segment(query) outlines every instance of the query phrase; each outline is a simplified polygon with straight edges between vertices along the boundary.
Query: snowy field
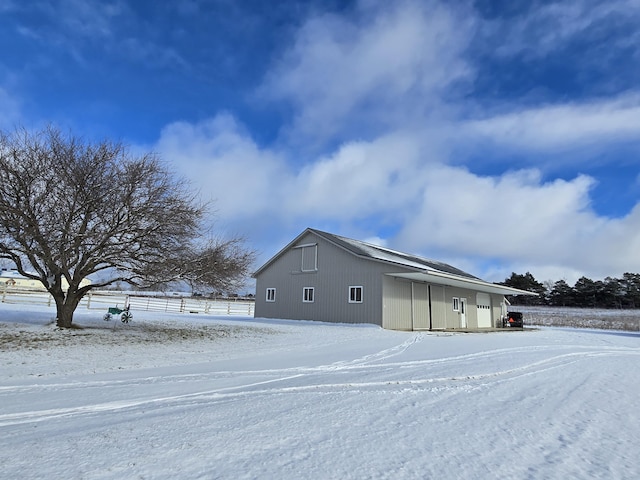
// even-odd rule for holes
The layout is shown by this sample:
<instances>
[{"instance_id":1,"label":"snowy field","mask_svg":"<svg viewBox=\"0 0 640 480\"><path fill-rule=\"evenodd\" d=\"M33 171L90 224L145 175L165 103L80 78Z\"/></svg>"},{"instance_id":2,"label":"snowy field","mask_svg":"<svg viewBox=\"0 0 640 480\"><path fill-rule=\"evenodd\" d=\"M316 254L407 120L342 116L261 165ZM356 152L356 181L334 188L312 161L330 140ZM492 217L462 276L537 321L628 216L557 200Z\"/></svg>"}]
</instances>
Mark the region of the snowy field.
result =
<instances>
[{"instance_id":1,"label":"snowy field","mask_svg":"<svg viewBox=\"0 0 640 480\"><path fill-rule=\"evenodd\" d=\"M640 332L640 310L599 309L543 306L518 306L514 305L509 310L522 312L525 325L534 326L555 326L606 329L633 331Z\"/></svg>"},{"instance_id":2,"label":"snowy field","mask_svg":"<svg viewBox=\"0 0 640 480\"><path fill-rule=\"evenodd\" d=\"M132 325L102 321L97 312L79 311L75 321L82 329L59 331L52 325L52 308L0 304L0 479L338 479L640 479L640 334L636 332L550 328L475 334L392 332L375 327L242 318L136 312Z\"/></svg>"}]
</instances>

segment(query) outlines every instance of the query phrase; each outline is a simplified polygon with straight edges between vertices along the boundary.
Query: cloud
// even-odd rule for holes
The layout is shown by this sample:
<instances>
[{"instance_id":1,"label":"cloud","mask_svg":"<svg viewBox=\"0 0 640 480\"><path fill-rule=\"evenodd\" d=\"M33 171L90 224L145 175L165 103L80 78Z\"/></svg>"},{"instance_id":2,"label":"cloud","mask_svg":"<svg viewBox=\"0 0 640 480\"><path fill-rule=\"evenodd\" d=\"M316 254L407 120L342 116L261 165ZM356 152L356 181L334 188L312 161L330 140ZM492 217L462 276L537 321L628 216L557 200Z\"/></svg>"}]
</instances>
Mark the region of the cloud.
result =
<instances>
[{"instance_id":1,"label":"cloud","mask_svg":"<svg viewBox=\"0 0 640 480\"><path fill-rule=\"evenodd\" d=\"M57 0L49 3L43 2L20 6L20 11L27 14L16 29L19 34L32 40L37 41L47 54L42 56L49 59L50 51L63 52L72 56L77 63L87 66L96 60L96 47L100 53L100 65L105 64L109 59L113 58L120 62L124 60L138 66L142 64L154 68L167 68L187 70L190 66L176 44L167 41L178 27L171 22L165 26L161 24L162 14L152 20L136 14L129 1L119 0L107 2L95 0ZM194 12L191 4L183 2L176 8L182 13ZM41 17L48 20L37 25L33 22L32 17ZM169 11L165 15L170 16L173 12Z\"/></svg>"},{"instance_id":2,"label":"cloud","mask_svg":"<svg viewBox=\"0 0 640 480\"><path fill-rule=\"evenodd\" d=\"M114 34L114 28L119 20L130 13L129 7L122 1L103 2L94 0L59 0L52 2L36 2L20 5L19 11L47 19L48 21L39 25L37 30L32 27L20 26L22 32L40 39L60 43L69 48L73 47L78 39L93 41L111 39Z\"/></svg>"},{"instance_id":3,"label":"cloud","mask_svg":"<svg viewBox=\"0 0 640 480\"><path fill-rule=\"evenodd\" d=\"M640 139L640 95L633 93L614 98L549 105L518 110L478 120L469 121L464 126L464 132L472 138L487 140L516 149L525 149L529 151L540 152L576 148L586 145L598 145L602 146L616 142Z\"/></svg>"},{"instance_id":4,"label":"cloud","mask_svg":"<svg viewBox=\"0 0 640 480\"><path fill-rule=\"evenodd\" d=\"M266 77L259 94L273 100L290 102L295 107L295 118L290 127L292 136L316 139L381 129L392 128L401 122L405 124L413 118L417 121L441 105L441 99L456 82L467 80L471 74L471 68L463 58L462 53L469 41L469 28L459 28L466 22L452 10L436 2L401 1L397 2L363 2L351 17L326 14L311 18L300 28L294 44L273 67Z\"/></svg>"},{"instance_id":5,"label":"cloud","mask_svg":"<svg viewBox=\"0 0 640 480\"><path fill-rule=\"evenodd\" d=\"M398 195L397 188L413 183L411 163L417 159L416 146L410 138L387 136L372 142L351 142L343 145L333 154L301 167L288 159L284 153L259 147L233 116L225 112L212 119L195 124L176 122L164 128L155 149L184 175L193 180L205 196L211 195L222 218L248 218L267 214L277 216L283 221L286 217L348 220L390 210L409 201L405 195ZM396 192L391 198L384 194Z\"/></svg>"},{"instance_id":6,"label":"cloud","mask_svg":"<svg viewBox=\"0 0 640 480\"><path fill-rule=\"evenodd\" d=\"M113 35L113 30L119 18L129 12L129 7L120 1L106 2L88 0L61 0L57 6L55 14L66 26L66 31L71 34L95 40L96 38L111 38Z\"/></svg>"},{"instance_id":7,"label":"cloud","mask_svg":"<svg viewBox=\"0 0 640 480\"><path fill-rule=\"evenodd\" d=\"M445 260L449 259L477 274L496 274L495 265L486 266L487 258L499 265L536 265L544 272L568 272L564 278L580 271L605 276L640 270L640 260L635 253L640 249L640 204L624 218L610 219L593 212L591 193L597 182L589 176L578 175L569 180L544 180L540 171L535 169L511 171L495 175L479 175L436 159L426 162L422 158L424 146L416 138L400 134L384 136L369 142L360 141L344 144L333 153L302 168L288 161L284 154L259 147L232 115L224 114L199 124L175 123L164 129L156 149L201 187L203 194L215 197L219 218L236 232L249 223L267 221L272 230L288 229L291 238L305 227L328 223L341 226L339 233L364 238L376 238L376 243ZM379 231L384 223L394 224L398 231L381 238ZM377 220L363 229L361 223L372 218Z\"/></svg>"},{"instance_id":8,"label":"cloud","mask_svg":"<svg viewBox=\"0 0 640 480\"><path fill-rule=\"evenodd\" d=\"M370 142L356 141L343 144L331 155L319 159L303 168L295 177L294 189L296 201L288 211L295 215L312 214L318 217L333 218L337 220L351 220L377 214L381 220L392 215L394 211L410 202L412 195L411 190L416 187L414 174L419 156L419 142L410 136L399 134L392 134L375 139Z\"/></svg>"},{"instance_id":9,"label":"cloud","mask_svg":"<svg viewBox=\"0 0 640 480\"><path fill-rule=\"evenodd\" d=\"M281 157L275 152L260 149L234 118L225 112L212 119L195 124L184 122L176 122L164 128L155 148L165 160L170 161L181 174L193 181L206 201L212 201L217 215L221 220L231 223L237 219L240 223L262 216L278 216L278 210L282 208L284 192L282 188L291 183L290 177L291 173L287 170Z\"/></svg>"},{"instance_id":10,"label":"cloud","mask_svg":"<svg viewBox=\"0 0 640 480\"><path fill-rule=\"evenodd\" d=\"M608 63L602 54L615 51L614 47L637 48L638 33L636 27L640 13L640 4L634 0L612 0L605 2L594 0L571 0L565 1L545 2L541 5L536 2L531 4L529 9L512 18L501 18L484 22L483 27L484 39L496 44L494 55L509 57L522 56L539 59L559 50L574 42L587 43L606 43L607 48L599 50L598 58L593 58L593 62Z\"/></svg>"},{"instance_id":11,"label":"cloud","mask_svg":"<svg viewBox=\"0 0 640 480\"><path fill-rule=\"evenodd\" d=\"M117 0L106 2L95 0L57 0L50 2L22 2L10 12L15 14L16 32L26 39L38 43L39 62L46 64L61 64L65 61L55 56L62 54L70 56L79 64L86 65L95 60L96 53L90 49L96 46L106 48L118 41L117 29L131 17L131 11L125 1ZM31 57L30 62L35 62Z\"/></svg>"},{"instance_id":12,"label":"cloud","mask_svg":"<svg viewBox=\"0 0 640 480\"><path fill-rule=\"evenodd\" d=\"M543 182L537 170L522 170L495 176L475 175L461 168L443 166L427 176L421 205L413 218L407 220L395 241L408 251L433 252L475 260L477 273L483 270L482 263L488 259L494 259L500 264L536 265L542 272L563 271L568 275L555 276L555 280L579 272L598 276L619 275L627 271L640 271L640 260L636 253L640 247L640 203L624 218L612 219L596 214L591 207L591 191L597 181L587 176L579 175L569 181L559 180ZM521 270L535 270L533 266Z\"/></svg>"},{"instance_id":13,"label":"cloud","mask_svg":"<svg viewBox=\"0 0 640 480\"><path fill-rule=\"evenodd\" d=\"M574 232L586 229L598 229L600 222L589 210L589 191L594 184L593 178L579 176L570 181L559 180L543 183L539 170L521 170L493 176L476 175L463 168L441 165L424 176L424 183L420 207L407 221L397 239L412 250L429 248L469 255L515 259L527 258L560 260L565 257L567 244L572 244Z\"/></svg>"}]
</instances>

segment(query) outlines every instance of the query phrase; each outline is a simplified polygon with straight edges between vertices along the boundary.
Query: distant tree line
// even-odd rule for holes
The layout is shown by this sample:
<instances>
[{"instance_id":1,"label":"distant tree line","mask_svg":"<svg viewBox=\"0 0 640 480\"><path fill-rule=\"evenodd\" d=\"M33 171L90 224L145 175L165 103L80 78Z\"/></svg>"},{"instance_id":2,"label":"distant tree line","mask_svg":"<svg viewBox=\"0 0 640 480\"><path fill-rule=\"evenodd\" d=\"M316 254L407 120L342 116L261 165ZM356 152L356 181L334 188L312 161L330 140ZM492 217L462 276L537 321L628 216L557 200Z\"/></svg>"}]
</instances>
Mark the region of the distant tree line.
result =
<instances>
[{"instance_id":1,"label":"distant tree line","mask_svg":"<svg viewBox=\"0 0 640 480\"><path fill-rule=\"evenodd\" d=\"M542 305L589 308L620 309L640 309L640 274L630 273L624 273L622 278L607 277L603 280L593 280L583 276L577 280L572 287L564 280L541 282L537 281L531 273L521 274L512 273L509 278L498 284L538 293L538 296L506 296L511 303L521 305Z\"/></svg>"}]
</instances>

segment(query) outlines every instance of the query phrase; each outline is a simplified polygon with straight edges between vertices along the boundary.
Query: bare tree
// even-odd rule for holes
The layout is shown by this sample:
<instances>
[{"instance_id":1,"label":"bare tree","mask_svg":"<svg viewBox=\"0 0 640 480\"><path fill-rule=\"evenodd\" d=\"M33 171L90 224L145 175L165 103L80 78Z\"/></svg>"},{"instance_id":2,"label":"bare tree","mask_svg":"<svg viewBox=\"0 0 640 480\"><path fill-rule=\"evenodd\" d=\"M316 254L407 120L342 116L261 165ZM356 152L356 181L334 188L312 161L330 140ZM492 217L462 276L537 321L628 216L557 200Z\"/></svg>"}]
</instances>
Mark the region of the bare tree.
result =
<instances>
[{"instance_id":1,"label":"bare tree","mask_svg":"<svg viewBox=\"0 0 640 480\"><path fill-rule=\"evenodd\" d=\"M182 280L188 284L192 289L207 288L222 292L235 292L242 284L255 260L255 252L246 248L241 238L225 239L209 239L205 244L196 246L192 251L186 253L180 260L183 264Z\"/></svg>"},{"instance_id":2,"label":"bare tree","mask_svg":"<svg viewBox=\"0 0 640 480\"><path fill-rule=\"evenodd\" d=\"M52 127L33 133L21 129L11 133L0 133L0 259L12 260L21 275L41 282L56 302L58 327L71 327L74 312L82 297L92 289L120 282L143 287L180 281L208 283L211 289L228 286L246 275L253 259L252 252L243 249L239 240L198 246L205 209L183 180L175 179L155 155L132 156L122 144L106 141L88 142ZM81 281L93 274L100 279L89 283Z\"/></svg>"}]
</instances>

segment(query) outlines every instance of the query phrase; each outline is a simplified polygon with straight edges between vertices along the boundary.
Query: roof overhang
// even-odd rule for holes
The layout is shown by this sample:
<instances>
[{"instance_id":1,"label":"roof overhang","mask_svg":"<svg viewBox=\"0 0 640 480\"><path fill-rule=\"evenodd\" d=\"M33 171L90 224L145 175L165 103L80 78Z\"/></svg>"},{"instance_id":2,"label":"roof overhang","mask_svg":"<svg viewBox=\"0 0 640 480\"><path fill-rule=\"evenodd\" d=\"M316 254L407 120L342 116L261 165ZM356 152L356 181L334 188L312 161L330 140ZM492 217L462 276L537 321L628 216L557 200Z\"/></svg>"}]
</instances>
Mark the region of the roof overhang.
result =
<instances>
[{"instance_id":1,"label":"roof overhang","mask_svg":"<svg viewBox=\"0 0 640 480\"><path fill-rule=\"evenodd\" d=\"M418 282L435 284L474 290L479 292L506 295L521 295L536 296L539 294L510 287L495 284L472 278L464 278L434 271L422 271L418 272L389 273L386 275Z\"/></svg>"}]
</instances>

